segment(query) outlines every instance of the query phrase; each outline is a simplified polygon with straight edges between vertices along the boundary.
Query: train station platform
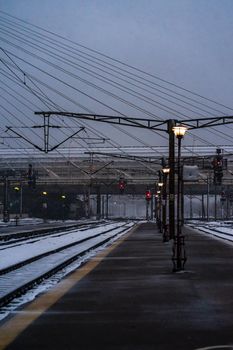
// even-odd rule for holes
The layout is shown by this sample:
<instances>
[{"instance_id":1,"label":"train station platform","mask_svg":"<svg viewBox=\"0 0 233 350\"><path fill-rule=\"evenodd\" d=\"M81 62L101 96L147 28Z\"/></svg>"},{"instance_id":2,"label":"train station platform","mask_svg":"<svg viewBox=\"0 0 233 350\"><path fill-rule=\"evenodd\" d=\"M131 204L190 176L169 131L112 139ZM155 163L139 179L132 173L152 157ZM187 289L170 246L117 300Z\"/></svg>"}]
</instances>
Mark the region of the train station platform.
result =
<instances>
[{"instance_id":1,"label":"train station platform","mask_svg":"<svg viewBox=\"0 0 233 350\"><path fill-rule=\"evenodd\" d=\"M186 238L187 263L183 272L174 273L171 257L172 253L172 242L164 243L154 223L142 223L111 246L71 274L52 289L16 312L6 321L0 325L0 349L19 350L155 350L233 349L233 246L199 233L193 229L185 228Z\"/></svg>"}]
</instances>

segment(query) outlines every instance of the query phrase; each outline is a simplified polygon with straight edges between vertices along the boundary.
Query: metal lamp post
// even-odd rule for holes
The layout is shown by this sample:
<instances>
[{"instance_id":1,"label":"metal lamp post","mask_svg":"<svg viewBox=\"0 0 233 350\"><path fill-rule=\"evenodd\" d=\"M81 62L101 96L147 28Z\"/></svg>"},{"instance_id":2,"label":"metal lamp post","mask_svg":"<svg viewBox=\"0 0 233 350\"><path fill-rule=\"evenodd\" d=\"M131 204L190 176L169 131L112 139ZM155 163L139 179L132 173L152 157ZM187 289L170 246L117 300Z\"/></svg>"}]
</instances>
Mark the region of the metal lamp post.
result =
<instances>
[{"instance_id":1,"label":"metal lamp post","mask_svg":"<svg viewBox=\"0 0 233 350\"><path fill-rule=\"evenodd\" d=\"M159 190L158 190L157 189L155 197L156 199L156 222L160 233L161 229L160 214L160 195L161 191Z\"/></svg>"},{"instance_id":2,"label":"metal lamp post","mask_svg":"<svg viewBox=\"0 0 233 350\"><path fill-rule=\"evenodd\" d=\"M159 197L158 198L158 225L160 233L162 233L162 199L161 201L162 197L161 198L162 194L162 191L163 183L160 179L157 185L158 187L157 193Z\"/></svg>"},{"instance_id":3,"label":"metal lamp post","mask_svg":"<svg viewBox=\"0 0 233 350\"><path fill-rule=\"evenodd\" d=\"M163 174L163 192L162 199L162 221L163 237L163 241L165 242L169 240L168 234L167 215L167 177L170 171L170 168L166 167L165 166L162 170Z\"/></svg>"},{"instance_id":4,"label":"metal lamp post","mask_svg":"<svg viewBox=\"0 0 233 350\"><path fill-rule=\"evenodd\" d=\"M62 194L61 197L62 211L62 221L65 221L65 203L66 195Z\"/></svg>"},{"instance_id":5,"label":"metal lamp post","mask_svg":"<svg viewBox=\"0 0 233 350\"><path fill-rule=\"evenodd\" d=\"M48 211L47 213L48 208L47 197L48 194L47 191L43 191L42 193L43 199L42 207L43 215L43 219L45 223L47 219L47 215Z\"/></svg>"},{"instance_id":6,"label":"metal lamp post","mask_svg":"<svg viewBox=\"0 0 233 350\"><path fill-rule=\"evenodd\" d=\"M178 177L177 182L177 213L176 234L174 238L173 258L174 270L175 271L179 271L183 269L186 261L186 257L184 247L184 236L182 235L181 210L181 188L182 184L181 183L182 179L181 158L181 141L184 136L186 131L187 131L187 127L182 125L178 125L173 127L173 131L175 135L178 140L178 148L177 169L177 173Z\"/></svg>"}]
</instances>

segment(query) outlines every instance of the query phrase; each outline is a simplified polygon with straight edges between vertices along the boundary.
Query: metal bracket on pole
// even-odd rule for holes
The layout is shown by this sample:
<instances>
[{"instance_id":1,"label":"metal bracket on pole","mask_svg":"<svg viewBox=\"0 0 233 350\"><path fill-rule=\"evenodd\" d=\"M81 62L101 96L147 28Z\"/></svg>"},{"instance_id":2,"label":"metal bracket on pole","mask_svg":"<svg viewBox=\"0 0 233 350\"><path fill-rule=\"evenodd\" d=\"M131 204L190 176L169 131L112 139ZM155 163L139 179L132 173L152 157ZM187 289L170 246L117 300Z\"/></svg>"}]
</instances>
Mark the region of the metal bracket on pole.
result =
<instances>
[{"instance_id":1,"label":"metal bracket on pole","mask_svg":"<svg viewBox=\"0 0 233 350\"><path fill-rule=\"evenodd\" d=\"M80 132L86 128L83 127L79 128L79 130L73 133L69 136L54 146L50 148L49 147L49 132L50 128L58 128L58 129L62 128L61 126L51 125L49 120L50 116L49 114L44 114L44 124L42 125L36 126L32 126L32 128L44 128L44 148L41 147L37 145L31 141L23 135L13 129L13 127L8 126L6 131L10 131L17 135L17 137L21 138L34 147L40 151L46 153L50 152L54 150L67 141L72 138Z\"/></svg>"}]
</instances>

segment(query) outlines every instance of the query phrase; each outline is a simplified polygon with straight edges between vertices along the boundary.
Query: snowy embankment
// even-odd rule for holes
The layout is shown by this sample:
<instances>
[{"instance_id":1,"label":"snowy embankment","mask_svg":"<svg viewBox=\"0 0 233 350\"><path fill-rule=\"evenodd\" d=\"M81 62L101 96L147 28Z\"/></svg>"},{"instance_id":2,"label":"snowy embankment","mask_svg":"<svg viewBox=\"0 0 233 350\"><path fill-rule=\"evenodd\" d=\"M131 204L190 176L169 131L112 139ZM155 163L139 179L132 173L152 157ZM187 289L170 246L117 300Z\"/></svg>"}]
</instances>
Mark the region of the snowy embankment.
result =
<instances>
[{"instance_id":1,"label":"snowy embankment","mask_svg":"<svg viewBox=\"0 0 233 350\"><path fill-rule=\"evenodd\" d=\"M49 278L44 280L41 284L37 285L37 284L24 295L15 299L6 306L1 308L0 313L0 321L21 305L33 300L37 295L46 291L58 283L63 278L72 271L80 267L84 263L115 241L117 239L129 232L135 224L135 222L128 222L125 227L129 228L124 232L122 232L122 226L126 222L110 223L102 227L93 228L83 231L77 229L67 232L61 232L45 237L30 239L22 244L15 242L15 244L11 241L8 247L6 245L2 247L1 254L2 260L1 258L0 268L15 264L23 260L27 257L34 256L43 251L45 252L63 245L79 241L84 236L89 237L96 233L103 233L103 236L106 236L105 229L115 228L114 235L110 241L97 248L92 249L68 266L64 268L59 272ZM116 237L117 230L119 233ZM108 235L112 235L110 231Z\"/></svg>"},{"instance_id":2,"label":"snowy embankment","mask_svg":"<svg viewBox=\"0 0 233 350\"><path fill-rule=\"evenodd\" d=\"M194 220L186 224L189 226L199 231L225 241L228 241L233 242L233 221L208 221L210 222L202 221L196 221Z\"/></svg>"},{"instance_id":3,"label":"snowy embankment","mask_svg":"<svg viewBox=\"0 0 233 350\"><path fill-rule=\"evenodd\" d=\"M8 245L5 245L0 248L1 253L0 270L8 267L14 265L38 255L51 251L72 243L80 241L84 239L103 232L107 229L120 228L122 227L123 222L119 222L117 223L112 223L106 226L93 228L83 231L79 229L75 229L52 234L48 236L38 238L38 237L28 239L22 243L13 243L13 240L10 241ZM129 223L128 226L130 228L135 224L133 223Z\"/></svg>"}]
</instances>

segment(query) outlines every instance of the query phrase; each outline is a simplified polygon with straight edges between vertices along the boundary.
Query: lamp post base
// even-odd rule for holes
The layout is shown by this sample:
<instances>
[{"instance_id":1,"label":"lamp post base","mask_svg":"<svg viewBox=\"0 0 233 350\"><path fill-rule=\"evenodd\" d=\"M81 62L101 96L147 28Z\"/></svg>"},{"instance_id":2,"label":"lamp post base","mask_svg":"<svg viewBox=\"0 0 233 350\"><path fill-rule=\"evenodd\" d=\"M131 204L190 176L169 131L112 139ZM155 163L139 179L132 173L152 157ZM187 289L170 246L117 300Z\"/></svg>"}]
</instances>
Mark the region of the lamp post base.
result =
<instances>
[{"instance_id":1,"label":"lamp post base","mask_svg":"<svg viewBox=\"0 0 233 350\"><path fill-rule=\"evenodd\" d=\"M163 227L163 242L168 242L169 241L169 237L168 226L166 223Z\"/></svg>"},{"instance_id":2,"label":"lamp post base","mask_svg":"<svg viewBox=\"0 0 233 350\"><path fill-rule=\"evenodd\" d=\"M173 260L173 272L177 272L183 270L184 270L184 266L187 260L185 249L185 237L182 235L177 236L177 234L174 238L173 251L172 262Z\"/></svg>"}]
</instances>

